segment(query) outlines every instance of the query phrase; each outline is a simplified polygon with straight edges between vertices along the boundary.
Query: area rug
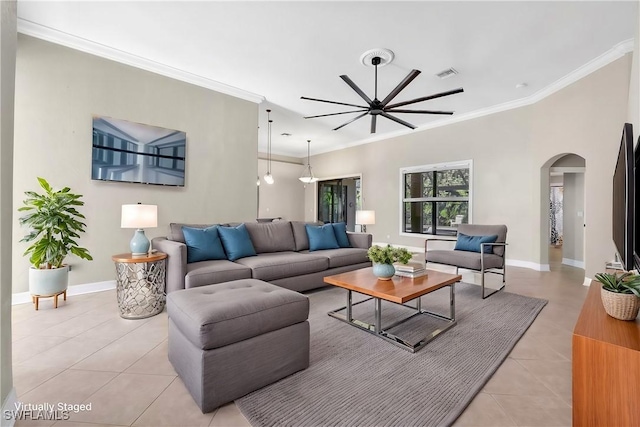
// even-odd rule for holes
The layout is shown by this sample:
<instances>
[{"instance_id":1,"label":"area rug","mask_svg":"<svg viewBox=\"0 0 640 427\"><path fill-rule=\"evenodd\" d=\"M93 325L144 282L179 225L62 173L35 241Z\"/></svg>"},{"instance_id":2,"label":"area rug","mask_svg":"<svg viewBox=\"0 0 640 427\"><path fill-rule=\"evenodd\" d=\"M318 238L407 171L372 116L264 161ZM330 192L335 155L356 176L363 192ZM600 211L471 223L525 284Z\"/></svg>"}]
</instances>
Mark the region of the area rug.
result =
<instances>
[{"instance_id":1,"label":"area rug","mask_svg":"<svg viewBox=\"0 0 640 427\"><path fill-rule=\"evenodd\" d=\"M338 288L326 288L308 294L311 304L310 320L311 330L310 367L235 401L252 426L440 426L452 424L491 377L548 301L501 291L485 300L481 299L479 286L458 282L455 293L457 325L445 332L414 354L327 315L328 311L346 305L346 291ZM424 336L424 329L437 328L441 321L424 316L394 328L393 332L404 337L418 336L417 330ZM449 287L422 297L422 308L448 315ZM410 314L409 309L390 303L383 303L383 325L400 316ZM354 307L354 318L372 322L373 302L365 302Z\"/></svg>"}]
</instances>

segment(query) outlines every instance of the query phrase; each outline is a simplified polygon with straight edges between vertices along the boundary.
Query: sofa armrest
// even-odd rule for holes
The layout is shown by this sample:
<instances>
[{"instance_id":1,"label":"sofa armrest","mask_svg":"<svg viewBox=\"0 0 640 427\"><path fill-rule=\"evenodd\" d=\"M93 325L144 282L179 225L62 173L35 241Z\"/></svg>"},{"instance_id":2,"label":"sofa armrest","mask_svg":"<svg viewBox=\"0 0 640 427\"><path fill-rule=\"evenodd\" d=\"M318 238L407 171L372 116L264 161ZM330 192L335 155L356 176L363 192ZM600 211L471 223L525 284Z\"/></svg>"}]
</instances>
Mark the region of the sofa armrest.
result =
<instances>
[{"instance_id":1,"label":"sofa armrest","mask_svg":"<svg viewBox=\"0 0 640 427\"><path fill-rule=\"evenodd\" d=\"M458 239L452 239L436 238L432 238L430 239L426 239L425 242L425 254L428 250L428 244L430 241L451 242L455 244L457 240Z\"/></svg>"},{"instance_id":2,"label":"sofa armrest","mask_svg":"<svg viewBox=\"0 0 640 427\"><path fill-rule=\"evenodd\" d=\"M356 232L349 232L348 230L347 235L350 243L352 247L357 248L369 249L372 244L372 234Z\"/></svg>"},{"instance_id":3,"label":"sofa armrest","mask_svg":"<svg viewBox=\"0 0 640 427\"><path fill-rule=\"evenodd\" d=\"M152 238L152 247L155 249L168 255L166 267L166 283L165 292L168 293L185 288L185 281L187 258L187 246L183 243L170 240L163 237Z\"/></svg>"}]
</instances>

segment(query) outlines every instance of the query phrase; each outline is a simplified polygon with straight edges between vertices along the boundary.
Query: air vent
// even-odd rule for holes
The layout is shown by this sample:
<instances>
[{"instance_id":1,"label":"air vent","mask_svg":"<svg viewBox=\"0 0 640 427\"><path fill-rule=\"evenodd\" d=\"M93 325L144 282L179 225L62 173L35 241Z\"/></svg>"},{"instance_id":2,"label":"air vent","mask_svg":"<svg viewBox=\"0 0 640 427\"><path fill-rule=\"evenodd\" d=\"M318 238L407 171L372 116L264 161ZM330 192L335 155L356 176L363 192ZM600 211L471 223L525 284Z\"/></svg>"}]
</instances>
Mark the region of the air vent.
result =
<instances>
[{"instance_id":1,"label":"air vent","mask_svg":"<svg viewBox=\"0 0 640 427\"><path fill-rule=\"evenodd\" d=\"M453 68L448 68L448 69L441 71L435 75L441 79L443 79L448 78L457 74L458 74L458 71Z\"/></svg>"},{"instance_id":2,"label":"air vent","mask_svg":"<svg viewBox=\"0 0 640 427\"><path fill-rule=\"evenodd\" d=\"M280 136L284 136L287 137L292 136L292 134L285 132L280 134L282 135Z\"/></svg>"}]
</instances>

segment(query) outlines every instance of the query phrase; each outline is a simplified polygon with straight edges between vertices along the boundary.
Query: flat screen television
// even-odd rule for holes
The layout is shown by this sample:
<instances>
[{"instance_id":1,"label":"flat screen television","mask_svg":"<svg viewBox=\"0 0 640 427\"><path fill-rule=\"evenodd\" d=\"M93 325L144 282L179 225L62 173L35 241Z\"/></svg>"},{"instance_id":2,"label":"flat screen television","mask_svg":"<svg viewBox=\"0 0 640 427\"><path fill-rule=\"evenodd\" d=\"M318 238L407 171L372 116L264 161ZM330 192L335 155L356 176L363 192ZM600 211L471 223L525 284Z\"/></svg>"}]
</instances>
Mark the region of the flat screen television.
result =
<instances>
[{"instance_id":1,"label":"flat screen television","mask_svg":"<svg viewBox=\"0 0 640 427\"><path fill-rule=\"evenodd\" d=\"M185 174L186 132L146 125L108 117L93 116L92 180L98 180L163 185L170 186L184 186Z\"/></svg>"},{"instance_id":2,"label":"flat screen television","mask_svg":"<svg viewBox=\"0 0 640 427\"><path fill-rule=\"evenodd\" d=\"M612 232L614 244L620 261L624 270L632 270L634 266L634 242L636 238L634 232L635 212L635 187L636 179L634 175L635 161L632 131L632 124L626 123L623 128L622 138L613 179L613 205Z\"/></svg>"}]
</instances>

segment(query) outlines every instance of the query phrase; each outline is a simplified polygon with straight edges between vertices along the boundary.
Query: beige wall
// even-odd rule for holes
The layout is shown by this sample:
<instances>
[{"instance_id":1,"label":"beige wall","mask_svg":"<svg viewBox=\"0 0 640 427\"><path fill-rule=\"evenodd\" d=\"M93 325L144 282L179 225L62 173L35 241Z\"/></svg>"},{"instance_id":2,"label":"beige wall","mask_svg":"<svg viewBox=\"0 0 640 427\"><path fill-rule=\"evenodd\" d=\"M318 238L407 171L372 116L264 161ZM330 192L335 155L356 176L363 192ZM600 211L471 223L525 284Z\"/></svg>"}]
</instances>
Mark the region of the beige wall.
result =
<instances>
[{"instance_id":1,"label":"beige wall","mask_svg":"<svg viewBox=\"0 0 640 427\"><path fill-rule=\"evenodd\" d=\"M573 261L584 262L584 194L585 190L584 185L584 173L564 173L564 180L563 203L563 240L562 253L563 261L571 265L576 265Z\"/></svg>"},{"instance_id":2,"label":"beige wall","mask_svg":"<svg viewBox=\"0 0 640 427\"><path fill-rule=\"evenodd\" d=\"M0 222L0 410L4 407L13 387L12 374L11 319L12 229L12 219L13 207L12 203L14 126L14 99L16 48L16 13L17 9L15 1L1 1L0 6L0 158L0 209L1 213Z\"/></svg>"},{"instance_id":3,"label":"beige wall","mask_svg":"<svg viewBox=\"0 0 640 427\"><path fill-rule=\"evenodd\" d=\"M586 201L587 235L587 275L600 271L613 254L610 232L611 179L622 125L626 117L631 57L628 55L535 104L458 123L312 157L311 161L317 176L335 176L362 171L365 207L376 211L376 224L367 228L374 234L374 241L422 247L425 238L400 236L399 169L405 167L469 159L473 159L473 223L505 223L508 227L508 259L544 266L547 262L548 228L549 166L564 153L575 153L587 159ZM314 199L307 195L307 204ZM541 248L541 237L546 247ZM306 204L307 213L312 205Z\"/></svg>"},{"instance_id":4,"label":"beige wall","mask_svg":"<svg viewBox=\"0 0 640 427\"><path fill-rule=\"evenodd\" d=\"M267 160L260 159L258 162L258 169L261 182L259 189L260 194L259 205L259 218L268 218L281 217L287 220L304 220L304 184L298 179L302 173L304 166L300 164L276 161L272 161L271 173L274 178L274 184L269 185L264 182L263 177L267 170Z\"/></svg>"},{"instance_id":5,"label":"beige wall","mask_svg":"<svg viewBox=\"0 0 640 427\"><path fill-rule=\"evenodd\" d=\"M128 251L128 245L134 230L120 228L120 209L122 204L139 202L158 205L158 228L146 230L148 237L167 235L169 222L218 222L254 220L257 209L256 193L258 109L256 104L26 36L20 35L18 41L16 92L14 194L14 210L20 206L25 190L37 190L36 176L46 177L55 188L70 186L73 191L84 195L87 232L79 242L91 251L95 261L90 262L68 257L71 266L70 285L114 280L114 270L111 255ZM95 181L90 180L91 168L92 114L103 115L183 131L187 134L186 183L184 188ZM26 231L19 227L16 214L14 230L13 292L28 290L28 261L20 256L26 246L18 241Z\"/></svg>"}]
</instances>

